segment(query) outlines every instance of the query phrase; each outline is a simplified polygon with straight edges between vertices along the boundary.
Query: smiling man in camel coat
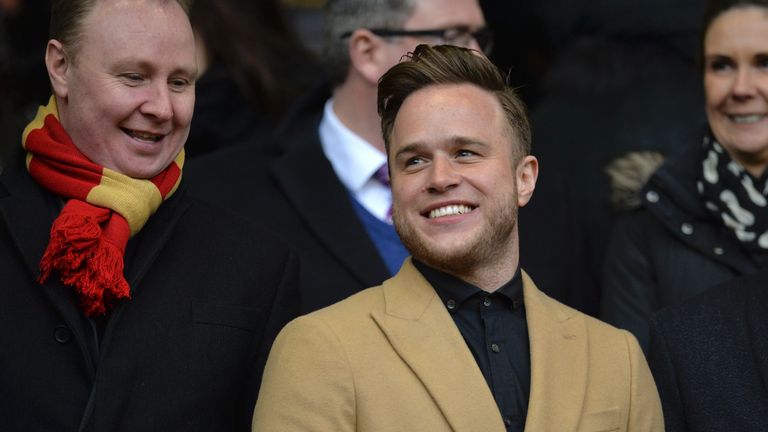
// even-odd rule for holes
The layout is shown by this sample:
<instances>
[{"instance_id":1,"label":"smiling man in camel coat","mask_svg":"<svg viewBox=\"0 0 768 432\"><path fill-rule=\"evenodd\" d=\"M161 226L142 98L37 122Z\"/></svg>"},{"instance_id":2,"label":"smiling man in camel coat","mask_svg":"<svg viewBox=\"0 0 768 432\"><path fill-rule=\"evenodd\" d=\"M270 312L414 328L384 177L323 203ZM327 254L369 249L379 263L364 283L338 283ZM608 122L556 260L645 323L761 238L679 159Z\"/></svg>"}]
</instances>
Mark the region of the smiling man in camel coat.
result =
<instances>
[{"instance_id":1,"label":"smiling man in camel coat","mask_svg":"<svg viewBox=\"0 0 768 432\"><path fill-rule=\"evenodd\" d=\"M395 277L332 306L293 321L281 333L271 350L254 416L253 431L625 431L662 431L663 427L658 393L642 353L632 335L575 311L542 294L519 265L517 210L531 199L538 173L538 161L530 154L530 130L524 107L489 60L468 49L421 46L405 61L391 69L380 81L378 99L392 182L395 227L412 256Z\"/></svg>"}]
</instances>

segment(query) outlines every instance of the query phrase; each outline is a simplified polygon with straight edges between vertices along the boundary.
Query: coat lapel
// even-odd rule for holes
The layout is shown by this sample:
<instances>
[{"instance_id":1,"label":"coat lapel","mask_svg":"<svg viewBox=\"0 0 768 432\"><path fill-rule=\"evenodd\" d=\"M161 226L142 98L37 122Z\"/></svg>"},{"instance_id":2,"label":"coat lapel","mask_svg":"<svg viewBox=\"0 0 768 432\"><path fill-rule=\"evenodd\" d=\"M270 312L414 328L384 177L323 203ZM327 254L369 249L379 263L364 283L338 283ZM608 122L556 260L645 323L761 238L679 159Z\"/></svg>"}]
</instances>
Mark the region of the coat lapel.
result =
<instances>
[{"instance_id":1,"label":"coat lapel","mask_svg":"<svg viewBox=\"0 0 768 432\"><path fill-rule=\"evenodd\" d=\"M146 224L134 239L137 243L131 254L131 259L126 264L125 275L133 293L140 289L141 281L160 253L172 234L179 220L189 207L190 203L185 197L186 193L186 187L183 182L173 196L160 205L156 213L151 216Z\"/></svg>"},{"instance_id":2,"label":"coat lapel","mask_svg":"<svg viewBox=\"0 0 768 432\"><path fill-rule=\"evenodd\" d=\"M427 389L455 432L486 431L505 431L496 403L476 362L456 326L434 290L415 268L409 258L398 274L392 279L385 282L383 287L386 305L385 312L372 312L373 318L385 334L395 350L411 368Z\"/></svg>"},{"instance_id":3,"label":"coat lapel","mask_svg":"<svg viewBox=\"0 0 768 432\"><path fill-rule=\"evenodd\" d=\"M12 239L22 256L34 288L41 290L60 314L67 327L71 330L84 358L91 378L95 375L95 367L85 332L86 330L83 316L77 308L76 303L72 298L72 288L62 284L55 275L48 279L44 285L40 285L35 282L40 273L39 264L49 240L51 225L61 206L59 200L48 194L30 178L20 161L7 167L0 183L0 215L4 220Z\"/></svg>"},{"instance_id":4,"label":"coat lapel","mask_svg":"<svg viewBox=\"0 0 768 432\"><path fill-rule=\"evenodd\" d=\"M531 356L531 389L525 431L555 430L560 431L577 429L580 419L586 386L588 365L587 336L586 325L582 316L575 311L559 304L539 291L529 276L523 272L524 288L524 299L529 333Z\"/></svg>"},{"instance_id":5,"label":"coat lapel","mask_svg":"<svg viewBox=\"0 0 768 432\"><path fill-rule=\"evenodd\" d=\"M40 273L39 262L48 243L51 225L55 216L60 209L61 204L45 192L23 171L15 164L7 167L0 184L0 211L19 250L32 277L36 278Z\"/></svg>"},{"instance_id":6,"label":"coat lapel","mask_svg":"<svg viewBox=\"0 0 768 432\"><path fill-rule=\"evenodd\" d=\"M310 133L290 139L302 141L272 163L272 173L283 192L310 229L338 261L365 286L379 285L382 281L390 276L383 261L356 214L350 201L352 198L338 179L330 163L325 156L317 137L317 125L315 124Z\"/></svg>"}]
</instances>

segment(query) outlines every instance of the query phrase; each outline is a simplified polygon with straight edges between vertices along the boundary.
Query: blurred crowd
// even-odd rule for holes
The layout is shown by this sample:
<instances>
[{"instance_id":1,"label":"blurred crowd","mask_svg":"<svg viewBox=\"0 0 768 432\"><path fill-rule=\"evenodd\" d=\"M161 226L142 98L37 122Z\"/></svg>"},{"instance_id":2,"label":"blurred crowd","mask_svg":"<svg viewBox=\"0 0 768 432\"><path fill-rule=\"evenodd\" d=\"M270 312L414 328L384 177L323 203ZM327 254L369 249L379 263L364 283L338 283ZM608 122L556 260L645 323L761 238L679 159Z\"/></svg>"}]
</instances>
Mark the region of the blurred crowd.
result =
<instances>
[{"instance_id":1,"label":"blurred crowd","mask_svg":"<svg viewBox=\"0 0 768 432\"><path fill-rule=\"evenodd\" d=\"M762 304L765 294L751 287L765 284L768 256L768 128L768 76L768 32L768 2L732 2L696 0L480 0L480 5L493 42L463 28L469 47L483 51L503 71L529 108L534 154L540 163L539 185L531 204L520 212L521 262L544 292L571 307L633 333L649 358L669 424L700 421L698 417L681 420L677 405L695 391L705 393L701 369L717 367L699 360L730 350L749 350L733 341L749 344L750 319L766 326L768 312L749 310L749 304ZM333 303L395 274L407 253L387 224L389 206L380 204L390 185L368 180L386 158L376 155L360 181L343 162L348 155L328 151L327 137L344 135L333 123L356 123L351 131L384 153L375 112L375 86L383 71L361 50L346 61L359 70L359 77L335 57L333 43L365 43L372 35L339 32L339 22L324 22L324 1L232 0L195 0L190 11L199 71L193 120L186 147L189 183L199 196L260 222L285 239L301 255L302 312L310 312ZM12 149L20 146L20 132L51 95L44 62L50 4L44 0L0 0L0 171ZM687 377L692 366L701 370L691 378L697 390L679 389L677 373ZM687 358L682 348L693 339L709 351ZM373 20L365 26L373 35L387 37L387 23ZM729 328L729 313L740 328ZM745 378L724 374L736 383ZM249 160L247 167L233 162Z\"/></svg>"}]
</instances>

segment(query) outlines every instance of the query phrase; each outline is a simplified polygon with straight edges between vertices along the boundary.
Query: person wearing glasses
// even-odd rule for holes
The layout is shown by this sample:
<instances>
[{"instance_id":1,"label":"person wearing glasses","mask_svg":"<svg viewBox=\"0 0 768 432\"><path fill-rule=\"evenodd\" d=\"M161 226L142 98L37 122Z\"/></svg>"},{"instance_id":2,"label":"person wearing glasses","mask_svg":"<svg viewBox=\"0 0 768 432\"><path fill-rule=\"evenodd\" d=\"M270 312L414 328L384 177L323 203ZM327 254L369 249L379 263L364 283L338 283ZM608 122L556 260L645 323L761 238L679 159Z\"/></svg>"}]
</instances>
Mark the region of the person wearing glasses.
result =
<instances>
[{"instance_id":1,"label":"person wearing glasses","mask_svg":"<svg viewBox=\"0 0 768 432\"><path fill-rule=\"evenodd\" d=\"M339 301L367 287L379 284L399 269L407 254L391 224L391 195L386 173L386 159L376 106L376 86L381 75L418 44L454 44L480 51L490 49L491 39L478 0L329 0L326 5L326 30L325 53L330 84L301 101L276 132L277 156L266 158L256 151L263 145L247 145L206 156L190 164L188 172L192 192L204 199L263 223L287 240L300 255L302 310L309 312Z\"/></svg>"}]
</instances>

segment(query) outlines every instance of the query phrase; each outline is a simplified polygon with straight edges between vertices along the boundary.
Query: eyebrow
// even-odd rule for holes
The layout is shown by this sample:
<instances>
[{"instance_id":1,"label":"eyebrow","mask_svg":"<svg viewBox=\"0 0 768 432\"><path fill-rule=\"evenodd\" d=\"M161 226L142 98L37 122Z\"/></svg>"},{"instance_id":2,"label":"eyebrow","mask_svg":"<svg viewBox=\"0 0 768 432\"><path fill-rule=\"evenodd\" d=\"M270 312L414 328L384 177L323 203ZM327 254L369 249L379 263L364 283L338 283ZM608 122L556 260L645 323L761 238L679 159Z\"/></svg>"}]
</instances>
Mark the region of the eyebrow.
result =
<instances>
[{"instance_id":1,"label":"eyebrow","mask_svg":"<svg viewBox=\"0 0 768 432\"><path fill-rule=\"evenodd\" d=\"M479 140L463 136L453 136L446 140L452 144L450 145L469 146L477 146L485 148L488 147L488 144ZM396 158L405 153L416 153L428 146L427 144L419 141L406 145L397 151L393 156Z\"/></svg>"},{"instance_id":2,"label":"eyebrow","mask_svg":"<svg viewBox=\"0 0 768 432\"><path fill-rule=\"evenodd\" d=\"M114 69L120 69L137 67L142 70L148 70L155 71L156 69L151 63L132 57L126 57L115 62ZM194 80L198 78L197 65L191 65L185 66L183 65L176 68L168 75L172 76L182 74L180 75L186 76Z\"/></svg>"}]
</instances>

